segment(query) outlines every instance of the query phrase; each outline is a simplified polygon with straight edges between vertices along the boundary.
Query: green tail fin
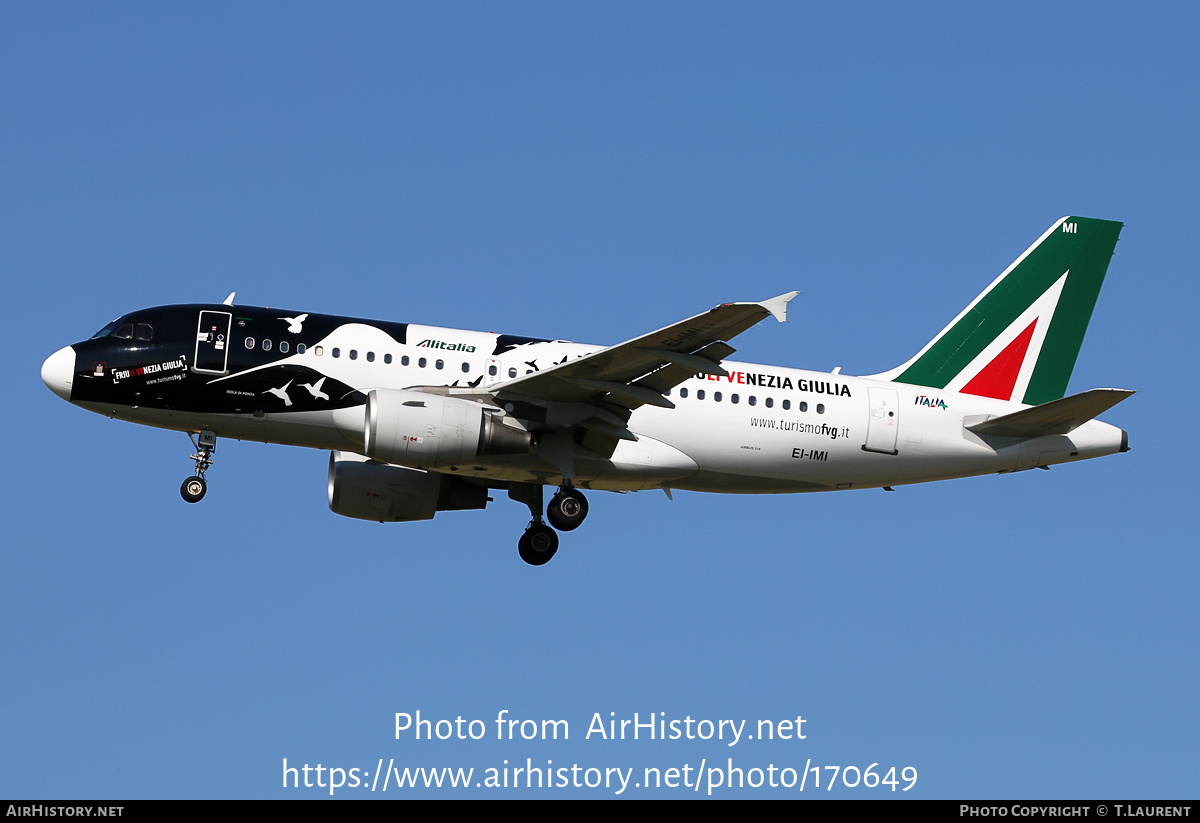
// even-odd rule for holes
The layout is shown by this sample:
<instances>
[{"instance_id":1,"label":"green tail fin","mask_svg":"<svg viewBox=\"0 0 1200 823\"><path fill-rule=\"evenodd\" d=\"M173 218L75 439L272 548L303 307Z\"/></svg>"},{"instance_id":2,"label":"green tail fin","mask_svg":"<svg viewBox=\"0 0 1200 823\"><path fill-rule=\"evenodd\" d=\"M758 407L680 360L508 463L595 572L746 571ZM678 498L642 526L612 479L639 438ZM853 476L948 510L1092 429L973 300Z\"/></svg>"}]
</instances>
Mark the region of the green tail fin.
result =
<instances>
[{"instance_id":1,"label":"green tail fin","mask_svg":"<svg viewBox=\"0 0 1200 823\"><path fill-rule=\"evenodd\" d=\"M1063 397L1123 224L1119 222L1071 216L1060 219L916 356L899 367L877 377L899 382L1037 405Z\"/></svg>"}]
</instances>

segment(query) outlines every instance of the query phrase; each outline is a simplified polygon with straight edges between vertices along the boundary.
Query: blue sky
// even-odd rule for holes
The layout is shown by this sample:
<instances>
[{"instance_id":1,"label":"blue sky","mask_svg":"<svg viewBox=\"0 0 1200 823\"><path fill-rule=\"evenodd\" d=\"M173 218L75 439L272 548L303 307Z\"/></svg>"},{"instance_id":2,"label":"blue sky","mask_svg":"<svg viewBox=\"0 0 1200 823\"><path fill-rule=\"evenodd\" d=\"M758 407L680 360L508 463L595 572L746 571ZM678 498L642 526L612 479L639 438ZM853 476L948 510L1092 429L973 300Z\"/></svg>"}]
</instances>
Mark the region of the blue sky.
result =
<instances>
[{"instance_id":1,"label":"blue sky","mask_svg":"<svg viewBox=\"0 0 1200 823\"><path fill-rule=\"evenodd\" d=\"M0 601L0 794L12 797L322 797L328 789L282 789L282 766L421 766L634 768L852 766L915 767L917 797L1194 797L1198 713L1195 493L1185 415L1198 398L1186 366L1195 351L1196 11L1186 4L825 5L641 4L207 4L5 5L0 11L0 238L9 297L11 372L3 482L5 595ZM59 401L37 379L43 358L136 307L223 299L233 289L242 303L612 344L731 300L757 300L799 288L786 325L764 324L737 339L738 359L860 374L884 371L915 352L1057 218L1070 213L1127 223L1070 386L1138 389L1104 418L1130 432L1131 453L1051 470L898 489L803 496L591 495L591 515L546 568L526 568L514 548L529 513L501 496L484 512L444 513L428 523L381 525L338 518L327 509L325 453L223 440L201 506L178 499L191 448L184 435L107 420ZM805 720L805 740L609 741L583 738L594 717ZM394 714L488 722L484 741L395 739ZM504 709L512 718L568 720L570 741L496 741L494 719ZM458 796L451 789L386 794L344 787L339 797ZM536 796L612 796L609 788L528 791ZM880 797L890 790L842 787L818 796ZM744 789L745 796L812 796L808 789ZM691 789L629 789L625 796L689 796ZM521 796L511 787L466 796Z\"/></svg>"}]
</instances>

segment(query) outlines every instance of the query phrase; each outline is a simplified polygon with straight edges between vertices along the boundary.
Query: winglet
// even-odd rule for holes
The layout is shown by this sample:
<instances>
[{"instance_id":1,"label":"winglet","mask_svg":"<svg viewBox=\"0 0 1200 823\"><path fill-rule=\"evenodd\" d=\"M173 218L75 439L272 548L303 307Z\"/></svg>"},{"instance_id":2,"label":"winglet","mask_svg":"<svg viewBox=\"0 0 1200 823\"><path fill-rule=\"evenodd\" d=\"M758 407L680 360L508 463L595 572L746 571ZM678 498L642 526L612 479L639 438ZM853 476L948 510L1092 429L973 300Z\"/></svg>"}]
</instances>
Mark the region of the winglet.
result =
<instances>
[{"instance_id":1,"label":"winglet","mask_svg":"<svg viewBox=\"0 0 1200 823\"><path fill-rule=\"evenodd\" d=\"M228 297L223 301L223 305L232 306L236 293L236 291L230 293Z\"/></svg>"},{"instance_id":2,"label":"winglet","mask_svg":"<svg viewBox=\"0 0 1200 823\"><path fill-rule=\"evenodd\" d=\"M799 291L792 291L759 303L764 308L780 322L786 322L786 308L788 303L800 293Z\"/></svg>"}]
</instances>

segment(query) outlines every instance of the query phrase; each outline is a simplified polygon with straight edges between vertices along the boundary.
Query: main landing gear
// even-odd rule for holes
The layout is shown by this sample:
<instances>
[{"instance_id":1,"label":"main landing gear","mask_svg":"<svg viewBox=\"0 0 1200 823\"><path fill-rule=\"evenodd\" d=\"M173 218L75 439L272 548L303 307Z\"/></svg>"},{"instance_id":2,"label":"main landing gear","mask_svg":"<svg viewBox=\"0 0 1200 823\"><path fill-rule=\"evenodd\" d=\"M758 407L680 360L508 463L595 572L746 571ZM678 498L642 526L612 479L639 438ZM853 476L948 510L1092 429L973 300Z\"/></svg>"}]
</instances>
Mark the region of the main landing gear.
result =
<instances>
[{"instance_id":1,"label":"main landing gear","mask_svg":"<svg viewBox=\"0 0 1200 823\"><path fill-rule=\"evenodd\" d=\"M217 436L214 431L201 431L198 441L190 432L189 437L197 451L189 457L195 461L195 475L188 478L181 484L180 493L184 500L189 503L197 503L206 495L207 486L204 474L214 461L212 456L215 451Z\"/></svg>"},{"instance_id":2,"label":"main landing gear","mask_svg":"<svg viewBox=\"0 0 1200 823\"><path fill-rule=\"evenodd\" d=\"M585 496L568 483L563 485L558 492L554 495L547 508L547 518L552 526L560 531L572 531L582 524L588 513L588 504Z\"/></svg>"},{"instance_id":3,"label":"main landing gear","mask_svg":"<svg viewBox=\"0 0 1200 823\"><path fill-rule=\"evenodd\" d=\"M545 515L553 529L545 524L542 517L542 486L533 484L513 484L509 490L509 497L529 505L532 517L531 522L518 542L519 554L526 563L536 566L544 565L553 557L559 547L559 538L554 529L569 531L580 526L588 513L588 505L585 497L568 482L563 484L547 506Z\"/></svg>"},{"instance_id":4,"label":"main landing gear","mask_svg":"<svg viewBox=\"0 0 1200 823\"><path fill-rule=\"evenodd\" d=\"M559 539L555 531L543 523L538 518L531 522L518 542L518 548L521 558L530 565L539 566L548 562L554 555L558 549Z\"/></svg>"}]
</instances>

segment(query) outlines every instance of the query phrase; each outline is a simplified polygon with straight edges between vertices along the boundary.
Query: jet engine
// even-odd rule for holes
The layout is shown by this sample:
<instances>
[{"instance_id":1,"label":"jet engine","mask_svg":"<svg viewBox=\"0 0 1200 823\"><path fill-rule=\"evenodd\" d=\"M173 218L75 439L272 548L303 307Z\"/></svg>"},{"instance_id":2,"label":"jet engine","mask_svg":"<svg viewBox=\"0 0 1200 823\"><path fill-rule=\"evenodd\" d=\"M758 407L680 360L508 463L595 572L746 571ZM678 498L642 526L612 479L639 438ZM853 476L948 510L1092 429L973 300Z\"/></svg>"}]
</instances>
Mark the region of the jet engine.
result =
<instances>
[{"instance_id":1,"label":"jet engine","mask_svg":"<svg viewBox=\"0 0 1200 823\"><path fill-rule=\"evenodd\" d=\"M483 509L488 501L488 489L471 483L461 478L381 463L354 453L336 451L331 453L328 480L329 507L337 514L353 518L383 522L426 520L433 518L437 511Z\"/></svg>"},{"instance_id":2,"label":"jet engine","mask_svg":"<svg viewBox=\"0 0 1200 823\"><path fill-rule=\"evenodd\" d=\"M482 404L445 396L410 390L372 390L368 396L365 420L365 454L378 461L418 468L435 468L459 465L479 457L528 453L531 447L531 436L528 431L505 423L503 415L486 412Z\"/></svg>"}]
</instances>

